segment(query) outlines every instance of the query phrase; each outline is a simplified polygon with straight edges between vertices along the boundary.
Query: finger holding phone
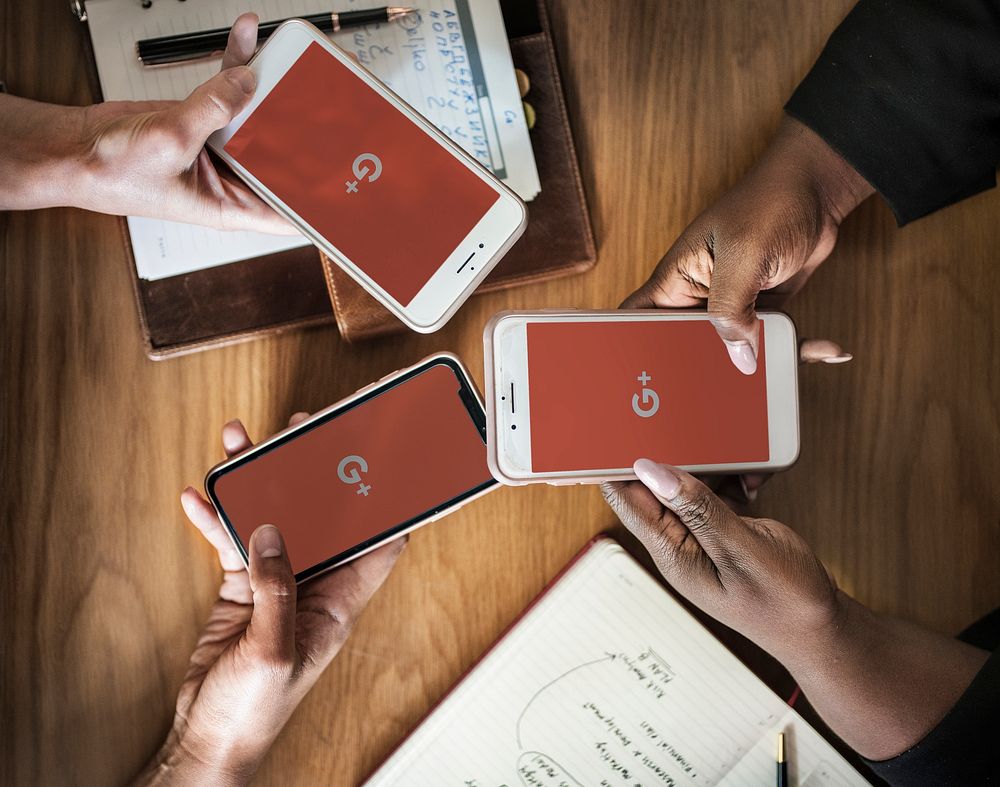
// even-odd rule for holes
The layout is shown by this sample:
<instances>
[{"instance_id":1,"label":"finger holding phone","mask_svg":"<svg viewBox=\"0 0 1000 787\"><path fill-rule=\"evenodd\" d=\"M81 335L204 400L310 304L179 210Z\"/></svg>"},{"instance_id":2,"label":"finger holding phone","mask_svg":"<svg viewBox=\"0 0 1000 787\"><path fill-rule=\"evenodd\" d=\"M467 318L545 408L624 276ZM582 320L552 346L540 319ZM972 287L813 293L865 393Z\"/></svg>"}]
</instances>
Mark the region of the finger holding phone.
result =
<instances>
[{"instance_id":1,"label":"finger holding phone","mask_svg":"<svg viewBox=\"0 0 1000 787\"><path fill-rule=\"evenodd\" d=\"M788 116L761 158L739 182L691 223L660 261L647 282L621 304L625 309L666 308L690 308L707 304L708 312L735 366L746 375L756 371L759 348L756 300L764 289L784 298L797 291L834 248L841 221L875 189L812 130Z\"/></svg>"},{"instance_id":2,"label":"finger holding phone","mask_svg":"<svg viewBox=\"0 0 1000 787\"><path fill-rule=\"evenodd\" d=\"M140 784L171 783L246 784L300 701L338 653L368 601L384 581L405 546L405 539L397 539L335 570L297 586L284 540L276 526L265 524L255 530L249 544L247 567L212 507L198 492L189 487L180 498L187 517L216 549L225 575L218 596L191 659L189 669L179 692L173 724L165 743L135 781ZM253 446L243 426L237 421L223 427L223 445L228 456L239 454ZM290 419L290 427L304 421L308 416L301 412Z\"/></svg>"}]
</instances>

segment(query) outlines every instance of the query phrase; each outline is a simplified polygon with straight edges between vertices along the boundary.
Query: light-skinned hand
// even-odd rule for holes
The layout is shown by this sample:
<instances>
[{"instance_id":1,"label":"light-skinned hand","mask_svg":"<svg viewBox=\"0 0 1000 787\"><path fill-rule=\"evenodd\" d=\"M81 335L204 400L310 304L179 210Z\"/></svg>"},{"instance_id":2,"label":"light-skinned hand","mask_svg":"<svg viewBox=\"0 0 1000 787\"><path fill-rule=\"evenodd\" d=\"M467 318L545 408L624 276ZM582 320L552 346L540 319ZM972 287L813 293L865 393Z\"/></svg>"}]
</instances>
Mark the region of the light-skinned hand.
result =
<instances>
[{"instance_id":1,"label":"light-skinned hand","mask_svg":"<svg viewBox=\"0 0 1000 787\"><path fill-rule=\"evenodd\" d=\"M57 206L73 206L110 214L152 217L203 225L225 230L253 230L275 234L295 234L294 228L261 200L226 167L216 164L204 146L211 133L226 126L249 102L256 88L255 74L245 65L255 50L258 20L255 14L243 14L233 24L220 73L198 87L183 101L113 101L82 107L48 105L11 96L0 96L0 139L7 151L0 159L0 208L24 209Z\"/></svg>"},{"instance_id":2,"label":"light-skinned hand","mask_svg":"<svg viewBox=\"0 0 1000 787\"><path fill-rule=\"evenodd\" d=\"M211 505L190 486L180 498L189 519L216 549L224 574L217 600L191 658L189 670L180 689L172 728L164 745L136 781L140 784L167 783L246 784L291 714L341 648L368 601L384 581L407 542L401 538L338 568L297 586L279 529L267 524L258 527L250 541L248 570ZM223 444L228 457L252 446L243 425L237 421L223 427ZM290 426L308 417L301 412L291 417Z\"/></svg>"}]
</instances>

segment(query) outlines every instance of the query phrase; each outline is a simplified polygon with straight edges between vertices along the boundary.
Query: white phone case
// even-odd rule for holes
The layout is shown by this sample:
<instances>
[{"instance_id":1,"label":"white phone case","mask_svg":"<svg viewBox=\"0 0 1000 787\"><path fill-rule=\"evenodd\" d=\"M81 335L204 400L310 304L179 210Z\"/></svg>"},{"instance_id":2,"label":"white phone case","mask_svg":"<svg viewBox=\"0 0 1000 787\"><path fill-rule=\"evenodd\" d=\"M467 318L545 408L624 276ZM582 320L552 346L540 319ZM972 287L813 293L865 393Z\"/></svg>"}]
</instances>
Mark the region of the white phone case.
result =
<instances>
[{"instance_id":1,"label":"white phone case","mask_svg":"<svg viewBox=\"0 0 1000 787\"><path fill-rule=\"evenodd\" d=\"M252 68L272 41L276 40L283 29L295 27L308 31L314 40L336 56L341 62L395 105L397 109L447 148L453 155L479 172L499 191L516 201L521 210L521 222L503 244L488 260L479 264L476 274L441 316L431 324L424 325L416 323L395 301L381 293L368 276L350 260L340 254L330 242L315 232L293 212L281 204L243 172L243 168L226 152L217 132L209 138L208 145L267 204L287 219L307 238L337 264L374 298L411 329L419 333L432 333L443 327L522 235L527 225L527 209L522 200L490 171L440 131L386 85L355 61L317 28L302 20L294 19L285 22L276 29L247 64Z\"/></svg>"},{"instance_id":2,"label":"white phone case","mask_svg":"<svg viewBox=\"0 0 1000 787\"><path fill-rule=\"evenodd\" d=\"M499 465L497 416L494 398L495 379L494 336L497 327L504 318L511 316L529 319L536 317L575 317L591 315L599 316L648 315L651 310L591 310L554 308L537 310L505 310L494 315L487 323L484 329L484 360L487 425L487 458L489 468L495 479L504 485L515 486L544 483L556 486L601 483L608 481L627 481L637 479L632 471L614 474L595 473L586 475L574 475L556 476L531 473L525 478L510 477ZM672 316L705 316L704 310L670 310ZM773 472L787 467L791 464L780 467L768 467L765 472ZM797 375L793 383L797 389ZM738 472L753 472L745 469ZM797 424L798 416L797 410L795 416ZM768 313L762 310L759 314Z\"/></svg>"}]
</instances>

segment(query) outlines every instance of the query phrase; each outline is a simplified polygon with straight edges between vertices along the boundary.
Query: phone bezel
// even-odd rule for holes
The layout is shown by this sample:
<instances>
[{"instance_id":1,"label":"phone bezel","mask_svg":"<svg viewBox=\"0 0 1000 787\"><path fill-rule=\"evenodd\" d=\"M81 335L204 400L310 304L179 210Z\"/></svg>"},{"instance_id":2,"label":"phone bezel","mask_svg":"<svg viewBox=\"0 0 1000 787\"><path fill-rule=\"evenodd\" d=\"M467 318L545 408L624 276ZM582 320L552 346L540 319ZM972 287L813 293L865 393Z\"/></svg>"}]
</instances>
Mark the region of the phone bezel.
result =
<instances>
[{"instance_id":1,"label":"phone bezel","mask_svg":"<svg viewBox=\"0 0 1000 787\"><path fill-rule=\"evenodd\" d=\"M669 320L709 319L705 311L621 310L613 311L553 310L548 312L506 312L494 317L486 329L488 439L491 472L502 483L514 485L539 482L559 484L588 483L636 478L631 468L610 468L538 473L530 469L530 382L527 378L526 327L528 322L548 321ZM725 473L778 470L794 464L799 454L798 386L797 380L798 352L794 323L784 313L772 311L761 311L757 314L764 320L768 401L768 417L770 456L767 462L686 465L683 469L697 473ZM514 391L521 401L516 421L510 418L505 397L512 369L516 379L523 380ZM513 420L517 424L516 437L512 437L510 425ZM513 442L520 451L518 456L511 447ZM521 466L517 460L524 461L527 456L527 466Z\"/></svg>"},{"instance_id":2,"label":"phone bezel","mask_svg":"<svg viewBox=\"0 0 1000 787\"><path fill-rule=\"evenodd\" d=\"M251 101L227 126L210 135L207 145L270 206L285 217L315 245L339 265L368 292L415 332L428 333L436 331L449 320L523 233L527 225L527 209L518 196L483 166L452 141L315 27L301 20L289 20L278 27L249 62L258 79L257 89ZM329 240L325 238L224 150L224 146L313 41L317 43L450 153L472 173L494 190L498 199L444 260L412 300L406 306L395 299ZM464 264L476 254L481 255L475 267Z\"/></svg>"},{"instance_id":3,"label":"phone bezel","mask_svg":"<svg viewBox=\"0 0 1000 787\"><path fill-rule=\"evenodd\" d=\"M226 514L215 492L215 485L220 478L257 458L286 444L386 392L439 365L447 366L455 375L460 387L456 394L464 405L484 442L484 451L486 440L486 411L468 371L457 357L449 353L441 353L430 357L409 368L396 372L317 413L299 424L288 428L213 467L207 474L205 480L205 491L216 512L244 562L248 564L249 556L245 545ZM326 559L296 574L294 579L300 583L345 563L448 513L496 487L497 481L491 477L483 483L376 535L343 552Z\"/></svg>"}]
</instances>

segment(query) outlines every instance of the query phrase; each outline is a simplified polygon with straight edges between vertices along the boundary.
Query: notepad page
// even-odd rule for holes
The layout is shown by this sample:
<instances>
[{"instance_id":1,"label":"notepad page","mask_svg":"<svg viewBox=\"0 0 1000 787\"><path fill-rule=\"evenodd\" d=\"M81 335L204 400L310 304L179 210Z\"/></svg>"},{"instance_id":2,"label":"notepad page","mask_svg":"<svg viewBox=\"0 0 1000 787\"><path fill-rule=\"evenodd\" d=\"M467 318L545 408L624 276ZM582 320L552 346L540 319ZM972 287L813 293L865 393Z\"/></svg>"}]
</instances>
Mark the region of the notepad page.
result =
<instances>
[{"instance_id":1,"label":"notepad page","mask_svg":"<svg viewBox=\"0 0 1000 787\"><path fill-rule=\"evenodd\" d=\"M416 19L344 31L332 37L431 121L528 200L539 191L538 178L497 0L427 0ZM103 93L106 100L182 99L219 70L220 59L156 68L142 68L135 55L135 42L144 38L228 26L241 12L254 11L264 20L281 19L332 10L329 0L192 0L158 0L145 10L137 0L88 0L88 23ZM309 244L302 236L280 237L250 232L224 232L167 221L130 217L128 221L138 275L150 281ZM336 7L340 10L369 7L366 0L347 0Z\"/></svg>"},{"instance_id":2,"label":"notepad page","mask_svg":"<svg viewBox=\"0 0 1000 787\"><path fill-rule=\"evenodd\" d=\"M368 786L401 785L448 787L558 787L684 785L765 785L774 783L776 737L779 730L788 733L792 783L814 787L843 787L867 783L833 748L714 638L617 544L604 540L589 550L422 724L369 780Z\"/></svg>"}]
</instances>

